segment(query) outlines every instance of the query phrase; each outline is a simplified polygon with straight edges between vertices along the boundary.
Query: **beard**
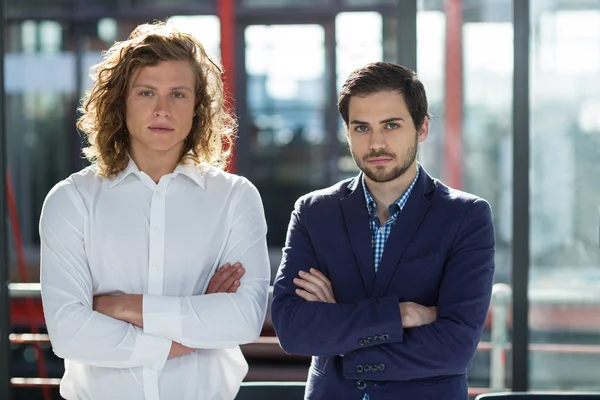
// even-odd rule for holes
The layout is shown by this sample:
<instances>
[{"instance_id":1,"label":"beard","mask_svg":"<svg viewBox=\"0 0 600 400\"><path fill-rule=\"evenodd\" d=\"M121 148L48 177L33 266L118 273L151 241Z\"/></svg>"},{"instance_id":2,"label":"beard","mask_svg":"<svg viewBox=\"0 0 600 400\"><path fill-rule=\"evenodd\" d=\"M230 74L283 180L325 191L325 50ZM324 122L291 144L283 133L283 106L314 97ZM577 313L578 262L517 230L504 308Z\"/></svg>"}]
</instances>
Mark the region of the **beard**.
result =
<instances>
[{"instance_id":1,"label":"beard","mask_svg":"<svg viewBox=\"0 0 600 400\"><path fill-rule=\"evenodd\" d=\"M371 180L378 183L382 183L392 181L401 176L410 168L416 159L418 146L418 137L415 135L415 140L413 145L406 149L402 162L397 166L386 172L386 166L380 166L368 167L368 159L383 157L395 160L399 159L395 154L386 152L385 150L375 151L372 152L360 159L351 151L352 156L359 169Z\"/></svg>"}]
</instances>

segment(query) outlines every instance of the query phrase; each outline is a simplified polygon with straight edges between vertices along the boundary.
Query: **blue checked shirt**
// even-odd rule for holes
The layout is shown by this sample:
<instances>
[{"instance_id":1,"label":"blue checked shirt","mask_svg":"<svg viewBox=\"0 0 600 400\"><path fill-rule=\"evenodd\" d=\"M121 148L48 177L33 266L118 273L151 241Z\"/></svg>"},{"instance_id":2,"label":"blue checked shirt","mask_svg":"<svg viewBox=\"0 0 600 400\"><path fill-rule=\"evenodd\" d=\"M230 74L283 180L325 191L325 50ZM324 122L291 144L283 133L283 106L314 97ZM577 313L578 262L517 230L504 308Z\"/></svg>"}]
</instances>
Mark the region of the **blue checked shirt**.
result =
<instances>
[{"instance_id":1,"label":"blue checked shirt","mask_svg":"<svg viewBox=\"0 0 600 400\"><path fill-rule=\"evenodd\" d=\"M372 242L372 246L374 254L374 263L375 271L377 272L383 253L385 245L392 228L395 223L400 212L404 207L415 185L419 175L419 171L417 168L417 173L411 184L402 196L389 206L390 219L382 226L379 219L376 214L377 208L377 204L370 194L363 175L362 179L362 183L369 216L370 216L370 223ZM368 393L366 393L362 400L370 400Z\"/></svg>"},{"instance_id":2,"label":"blue checked shirt","mask_svg":"<svg viewBox=\"0 0 600 400\"><path fill-rule=\"evenodd\" d=\"M402 196L397 199L394 203L389 206L390 218L382 227L376 213L377 209L377 205L375 201L372 197L369 192L363 175L362 180L363 188L369 216L370 216L370 223L372 242L372 246L374 254L374 263L375 271L377 272L383 253L385 244L393 226L395 223L400 212L404 207L414 187L419 175L419 171L417 168L417 173L411 184Z\"/></svg>"}]
</instances>

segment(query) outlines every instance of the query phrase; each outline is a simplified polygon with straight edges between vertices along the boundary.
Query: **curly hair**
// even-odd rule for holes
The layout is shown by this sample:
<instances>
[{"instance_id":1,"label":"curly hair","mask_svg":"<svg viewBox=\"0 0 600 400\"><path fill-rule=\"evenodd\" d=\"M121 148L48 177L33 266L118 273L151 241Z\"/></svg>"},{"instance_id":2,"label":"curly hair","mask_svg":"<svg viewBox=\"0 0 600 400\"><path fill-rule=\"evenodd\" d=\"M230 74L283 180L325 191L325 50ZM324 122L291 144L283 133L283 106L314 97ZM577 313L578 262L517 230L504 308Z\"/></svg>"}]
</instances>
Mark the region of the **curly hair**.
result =
<instances>
[{"instance_id":1,"label":"curly hair","mask_svg":"<svg viewBox=\"0 0 600 400\"><path fill-rule=\"evenodd\" d=\"M209 57L201 43L189 34L181 32L161 22L139 25L125 41L117 42L103 53L102 61L90 69L90 75L94 82L91 89L83 99L79 111L81 115L77 122L78 129L87 135L89 146L83 149L84 154L101 176L112 177L125 169L129 161L129 150L130 140L125 118L126 97L130 79L139 68L156 65L162 61L188 61L195 75L195 114L191 130L184 144L179 162L190 158L195 164L206 163L219 168L226 166L237 128L236 120L228 111L228 105L221 76L223 71L216 62Z\"/></svg>"}]
</instances>

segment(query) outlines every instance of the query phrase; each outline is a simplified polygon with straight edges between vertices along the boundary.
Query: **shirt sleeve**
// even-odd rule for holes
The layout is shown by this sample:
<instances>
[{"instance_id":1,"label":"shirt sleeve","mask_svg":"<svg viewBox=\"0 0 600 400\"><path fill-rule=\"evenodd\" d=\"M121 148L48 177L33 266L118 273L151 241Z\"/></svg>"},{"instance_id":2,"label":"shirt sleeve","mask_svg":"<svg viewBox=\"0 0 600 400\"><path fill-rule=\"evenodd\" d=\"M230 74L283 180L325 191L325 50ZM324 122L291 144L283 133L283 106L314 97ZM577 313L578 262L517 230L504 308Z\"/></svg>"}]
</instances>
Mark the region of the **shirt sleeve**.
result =
<instances>
[{"instance_id":1,"label":"shirt sleeve","mask_svg":"<svg viewBox=\"0 0 600 400\"><path fill-rule=\"evenodd\" d=\"M143 295L143 314L144 332L154 335L165 337L193 348L228 348L255 341L260 334L266 313L270 278L270 267L266 239L267 227L262 203L259 193L249 181L242 179L231 212L231 227L227 236L221 264L239 262L244 266L245 273L236 293L219 293L204 295L175 297L171 296Z\"/></svg>"},{"instance_id":2,"label":"shirt sleeve","mask_svg":"<svg viewBox=\"0 0 600 400\"><path fill-rule=\"evenodd\" d=\"M93 286L92 277L87 260L84 241L84 206L81 196L73 183L63 181L53 188L47 196L42 209L39 228L41 243L41 290L45 319L53 350L57 356L84 364L105 367L124 368L146 366L158 370L162 369L167 359L172 341L166 338L146 333L141 329L129 323L112 318L100 313L93 311Z\"/></svg>"}]
</instances>

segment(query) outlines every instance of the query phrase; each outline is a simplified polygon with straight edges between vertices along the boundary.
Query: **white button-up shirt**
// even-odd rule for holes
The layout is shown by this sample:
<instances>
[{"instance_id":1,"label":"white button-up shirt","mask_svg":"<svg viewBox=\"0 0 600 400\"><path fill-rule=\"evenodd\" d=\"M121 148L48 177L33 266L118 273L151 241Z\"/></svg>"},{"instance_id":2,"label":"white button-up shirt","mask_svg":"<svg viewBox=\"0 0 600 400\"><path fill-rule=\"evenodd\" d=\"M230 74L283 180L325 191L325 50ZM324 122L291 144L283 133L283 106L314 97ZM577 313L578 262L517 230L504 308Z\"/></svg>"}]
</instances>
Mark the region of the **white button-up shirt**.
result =
<instances>
[{"instance_id":1,"label":"white button-up shirt","mask_svg":"<svg viewBox=\"0 0 600 400\"><path fill-rule=\"evenodd\" d=\"M40 220L42 298L47 326L54 352L65 361L65 374L61 382L60 394L67 399L89 399L166 400L233 399L249 367L237 345L252 342L259 336L266 314L270 273L266 239L266 224L260 194L248 180L205 165L180 164L173 173L163 176L157 185L130 160L128 167L112 179L100 177L88 167L56 185L46 197ZM93 296L103 294L143 294L143 329L92 310ZM221 265L240 261L246 272L236 293L204 294L210 279ZM189 354L167 360L172 341L197 349Z\"/></svg>"}]
</instances>

